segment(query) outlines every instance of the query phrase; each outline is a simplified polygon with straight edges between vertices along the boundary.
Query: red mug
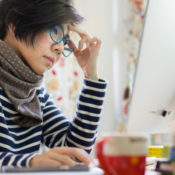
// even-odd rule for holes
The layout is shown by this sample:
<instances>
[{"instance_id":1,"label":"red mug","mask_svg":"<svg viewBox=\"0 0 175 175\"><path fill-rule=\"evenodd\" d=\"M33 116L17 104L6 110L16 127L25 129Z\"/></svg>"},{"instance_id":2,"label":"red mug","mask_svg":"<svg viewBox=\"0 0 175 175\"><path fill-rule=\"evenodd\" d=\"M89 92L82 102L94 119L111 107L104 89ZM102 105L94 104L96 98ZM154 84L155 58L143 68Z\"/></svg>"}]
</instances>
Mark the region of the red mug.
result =
<instances>
[{"instance_id":1,"label":"red mug","mask_svg":"<svg viewBox=\"0 0 175 175\"><path fill-rule=\"evenodd\" d=\"M146 158L147 152L147 137L143 135L135 135L123 133L116 133L118 134L114 134L102 137L101 138L97 140L96 147L96 155L98 159L100 167L104 170L105 175L144 175L145 171Z\"/></svg>"}]
</instances>

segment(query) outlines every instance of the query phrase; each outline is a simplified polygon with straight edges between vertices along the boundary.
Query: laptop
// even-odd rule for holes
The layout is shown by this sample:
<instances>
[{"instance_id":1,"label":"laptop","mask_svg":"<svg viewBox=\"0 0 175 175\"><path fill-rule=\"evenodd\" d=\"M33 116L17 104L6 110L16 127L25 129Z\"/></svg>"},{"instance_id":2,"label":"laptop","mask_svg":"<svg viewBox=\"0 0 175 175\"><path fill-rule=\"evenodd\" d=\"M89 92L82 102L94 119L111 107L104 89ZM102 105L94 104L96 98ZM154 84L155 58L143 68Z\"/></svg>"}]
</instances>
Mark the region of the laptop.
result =
<instances>
[{"instance_id":1,"label":"laptop","mask_svg":"<svg viewBox=\"0 0 175 175\"><path fill-rule=\"evenodd\" d=\"M80 165L73 166L61 165L63 166L53 167L2 167L1 174L3 175L7 174L14 175L18 175L22 173L23 174L31 175L35 174L37 175L50 174L54 175L58 174L65 175L74 175L72 174L79 175L102 175L104 174L103 170L97 167L89 166L80 164Z\"/></svg>"}]
</instances>

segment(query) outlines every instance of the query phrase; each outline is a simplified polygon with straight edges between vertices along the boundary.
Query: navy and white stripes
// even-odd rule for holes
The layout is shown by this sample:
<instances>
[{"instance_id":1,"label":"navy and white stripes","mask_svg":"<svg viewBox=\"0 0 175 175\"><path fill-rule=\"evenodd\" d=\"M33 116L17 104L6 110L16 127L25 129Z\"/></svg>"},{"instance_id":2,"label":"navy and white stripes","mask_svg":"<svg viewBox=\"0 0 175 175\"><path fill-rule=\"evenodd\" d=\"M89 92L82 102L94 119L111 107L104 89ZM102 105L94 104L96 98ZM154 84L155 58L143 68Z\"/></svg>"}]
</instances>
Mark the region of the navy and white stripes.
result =
<instances>
[{"instance_id":1,"label":"navy and white stripes","mask_svg":"<svg viewBox=\"0 0 175 175\"><path fill-rule=\"evenodd\" d=\"M96 81L89 80L85 79L83 88L77 104L77 109L75 115L76 115L72 122L69 121L54 104L48 93L42 88L37 89L37 93L39 98L43 115L43 121L41 124L31 127L21 127L17 125L13 120L19 115L5 93L1 87L0 89L0 167L5 166L29 166L30 159L38 153L41 143L43 143L50 148L57 146L69 146L78 147L84 149L88 152L90 152L95 141L101 113L104 97L105 96L106 82L102 80Z\"/></svg>"}]
</instances>

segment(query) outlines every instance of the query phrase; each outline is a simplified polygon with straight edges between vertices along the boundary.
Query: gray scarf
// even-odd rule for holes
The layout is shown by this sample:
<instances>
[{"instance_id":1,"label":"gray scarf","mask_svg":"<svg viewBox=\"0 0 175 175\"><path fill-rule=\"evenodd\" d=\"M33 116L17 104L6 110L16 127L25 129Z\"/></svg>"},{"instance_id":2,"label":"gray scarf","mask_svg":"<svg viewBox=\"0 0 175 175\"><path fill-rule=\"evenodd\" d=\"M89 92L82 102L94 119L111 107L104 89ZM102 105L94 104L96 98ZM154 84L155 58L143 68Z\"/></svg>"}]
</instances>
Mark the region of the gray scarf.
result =
<instances>
[{"instance_id":1,"label":"gray scarf","mask_svg":"<svg viewBox=\"0 0 175 175\"><path fill-rule=\"evenodd\" d=\"M16 54L4 41L0 40L0 86L5 92L11 102L19 113L19 115L15 121L19 125L24 127L28 127L33 126L42 122L42 117L41 108L40 104L39 99L36 93L36 88L40 86L42 82L43 78L43 75L39 75L32 71L29 66L26 65Z\"/></svg>"}]
</instances>

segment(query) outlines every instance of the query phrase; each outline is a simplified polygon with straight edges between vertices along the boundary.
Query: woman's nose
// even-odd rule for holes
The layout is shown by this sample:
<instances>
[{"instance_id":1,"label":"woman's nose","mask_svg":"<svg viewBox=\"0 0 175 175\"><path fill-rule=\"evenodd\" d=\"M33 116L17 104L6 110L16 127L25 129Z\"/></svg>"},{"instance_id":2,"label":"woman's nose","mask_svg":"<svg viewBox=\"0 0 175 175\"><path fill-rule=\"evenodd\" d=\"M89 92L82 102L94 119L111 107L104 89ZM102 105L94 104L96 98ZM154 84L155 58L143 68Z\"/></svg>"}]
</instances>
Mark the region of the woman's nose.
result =
<instances>
[{"instance_id":1,"label":"woman's nose","mask_svg":"<svg viewBox=\"0 0 175 175\"><path fill-rule=\"evenodd\" d=\"M64 49L64 45L63 42L59 42L61 43L54 43L51 47L52 51L54 51L58 53L56 54L61 54L62 53Z\"/></svg>"}]
</instances>

